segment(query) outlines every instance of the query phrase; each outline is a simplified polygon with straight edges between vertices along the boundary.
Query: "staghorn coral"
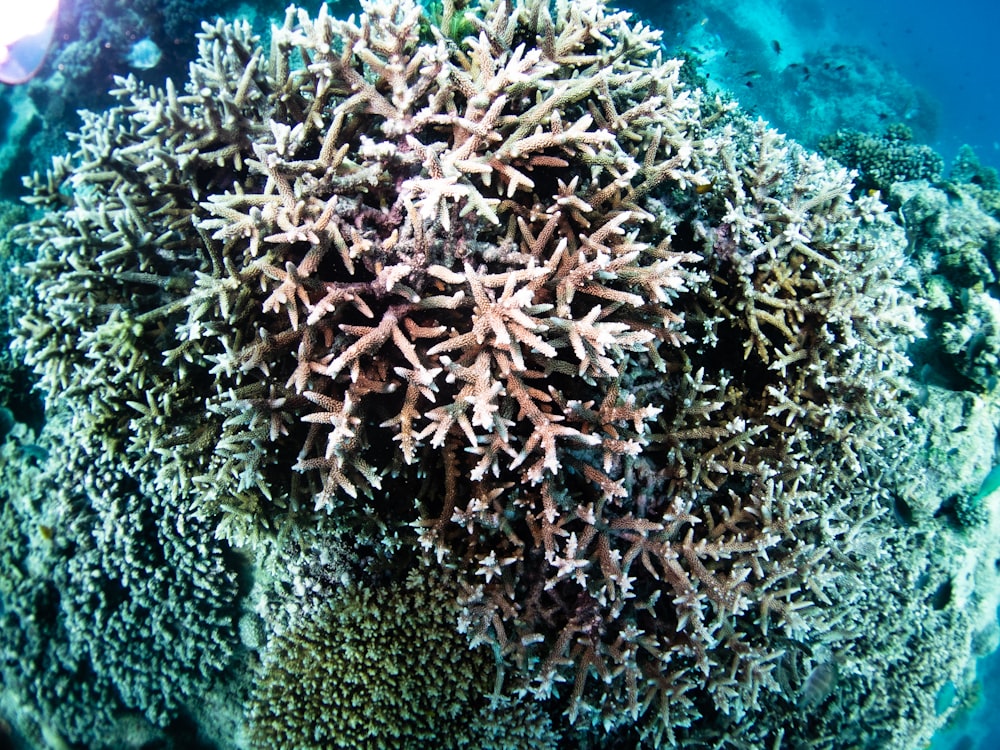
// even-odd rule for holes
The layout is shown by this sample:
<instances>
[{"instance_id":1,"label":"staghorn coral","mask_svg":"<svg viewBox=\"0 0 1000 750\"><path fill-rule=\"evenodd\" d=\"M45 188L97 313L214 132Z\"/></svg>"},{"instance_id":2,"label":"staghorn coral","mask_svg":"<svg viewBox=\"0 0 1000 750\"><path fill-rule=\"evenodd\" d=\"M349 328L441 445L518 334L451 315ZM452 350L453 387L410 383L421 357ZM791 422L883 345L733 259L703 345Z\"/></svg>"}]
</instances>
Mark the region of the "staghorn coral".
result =
<instances>
[{"instance_id":1,"label":"staghorn coral","mask_svg":"<svg viewBox=\"0 0 1000 750\"><path fill-rule=\"evenodd\" d=\"M322 469L326 488L316 503L323 508L338 493L354 496L380 488L380 472L369 457L388 439L398 442L403 463L411 464L429 448L482 453L470 473L473 480L523 465L532 483L555 473L562 444L596 445L602 424L640 432L654 410L635 408L607 387L618 378L615 360L660 340L677 340L668 303L685 279L677 266L686 257L642 241L643 224L652 223L637 202L666 178L689 180L690 149L669 118L689 105L683 93L675 104L676 64L649 71L629 68L629 55L652 54L649 45L581 56L570 65L512 44L517 27L502 28L499 10L488 16L465 58L451 59L444 39L418 45L419 7L392 10L385 23L359 27L321 17L314 23L302 16L303 31L274 35L279 49L292 43L312 61L309 79L320 73L328 84L308 94L304 124L293 128L271 121L276 143L256 146L257 161L273 189L262 195L217 195L206 206L221 218L203 223L221 241L250 236L246 252L263 257L254 267L270 292L263 310L287 315L288 324L237 355L230 367L271 369L276 352L294 350L297 366L286 385L318 407L305 418L314 425L298 467ZM596 382L601 408L595 415L551 399L542 383L561 376ZM630 154L623 152L604 115L622 132L640 118L652 117L665 131ZM574 52L583 29L556 29L553 44ZM328 108L332 124L325 133L310 133L311 112ZM587 20L599 29L622 23L614 16ZM603 91L608 103L602 115L588 99ZM605 442L608 461L628 448L626 439L617 447ZM448 464L449 484L465 473ZM332 38L343 40L344 50L328 50ZM337 91L357 93L327 104ZM545 92L540 102L521 90ZM621 103L609 97L612 88L623 93ZM390 102L378 89L398 92ZM380 413L368 415L376 396Z\"/></svg>"},{"instance_id":2,"label":"staghorn coral","mask_svg":"<svg viewBox=\"0 0 1000 750\"><path fill-rule=\"evenodd\" d=\"M347 21L290 9L265 54L245 23L206 25L184 89L119 79L112 111L86 115L76 154L29 181L41 215L23 233L40 258L30 267L35 295L18 344L41 378L51 411L63 414L98 466L126 467L131 494L152 499L144 524L183 518L193 538L229 538L293 596L240 622L244 639L263 651L268 682L257 695L254 720L265 741L302 742L313 711L339 712L339 684L316 679L305 697L279 689L296 667L281 654L300 653L309 672L344 644L315 644L370 586L383 594L381 574L409 564L440 566L458 598L440 632L453 643L455 619L474 644L489 642L501 673L494 698L531 717L541 704L582 747L610 742L751 747L825 742L857 724L857 694L878 686L878 746L902 746L934 728L924 703L913 714L897 715L894 694L913 694L921 676L955 679L966 643L944 643L949 628L970 635L983 611L958 615L942 593L956 562L928 563L930 602L913 603L890 571L864 576L883 535L898 558L932 548L891 519L897 493L923 468L898 437L910 429L906 349L920 329L907 291L903 235L875 196L852 199L850 174L681 82L678 62L663 59L658 33L597 2L443 4L426 14L411 2L373 2ZM878 614L898 597L900 617L933 612L934 649L917 676L872 677L901 658L906 626L876 635ZM416 694L421 716L400 731L473 709ZM359 690L381 683L374 655L355 668ZM396 633L383 644L391 654L412 648ZM274 623L299 612L305 622L282 631ZM941 530L938 551L959 546ZM101 536L85 549L100 558Z\"/></svg>"},{"instance_id":3,"label":"staghorn coral","mask_svg":"<svg viewBox=\"0 0 1000 750\"><path fill-rule=\"evenodd\" d=\"M247 289L212 274L212 249L191 245L192 217L199 196L179 186L232 182L232 170L218 165L224 158L205 146L222 123L244 109L229 131L247 147L264 126L253 124L251 105L264 106L258 88L236 100L235 89L251 56L248 28L235 25L228 33L228 55L211 58L221 30L212 30L202 40L203 63L192 68L195 91L228 90L231 96L193 95L169 113L179 131L188 133L191 143L162 148L160 135L148 141L137 133L144 124L153 132L166 115L163 106L145 109L139 119L119 128L124 111L85 115L78 166L56 158L52 172L36 186L35 204L50 210L28 228L41 253L34 267L36 301L22 321L26 359L36 364L49 409L67 409L75 432L102 440L105 456L118 462L123 452L136 469L150 468L150 483L167 498L200 496L202 504L210 507L218 492L233 506L251 509L260 496L239 494L240 467L250 463L241 480L257 489L251 472L265 469L254 443L260 430L246 429L245 414L222 413L237 400L237 379L221 379L214 388L209 355L250 333L258 304ZM245 328L223 321L175 331L187 307L206 310L214 304L229 313L242 314ZM72 210L56 211L65 200L57 192L62 183L72 183ZM220 431L228 415L234 424L224 443ZM161 95L176 102L172 83ZM168 173L162 159L168 159L177 173ZM220 257L214 270L225 274Z\"/></svg>"}]
</instances>

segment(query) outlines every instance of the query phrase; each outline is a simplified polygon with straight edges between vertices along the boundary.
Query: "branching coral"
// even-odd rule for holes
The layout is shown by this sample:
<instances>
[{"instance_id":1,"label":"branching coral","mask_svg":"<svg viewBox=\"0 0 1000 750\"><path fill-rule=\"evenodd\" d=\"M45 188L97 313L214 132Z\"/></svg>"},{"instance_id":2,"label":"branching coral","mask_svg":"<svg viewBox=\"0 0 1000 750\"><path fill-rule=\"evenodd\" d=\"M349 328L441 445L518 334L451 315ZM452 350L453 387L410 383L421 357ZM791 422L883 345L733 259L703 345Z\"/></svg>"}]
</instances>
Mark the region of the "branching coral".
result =
<instances>
[{"instance_id":1,"label":"branching coral","mask_svg":"<svg viewBox=\"0 0 1000 750\"><path fill-rule=\"evenodd\" d=\"M11 351L10 345L18 327L19 311L13 300L22 294L26 286L24 277L16 272L17 267L29 260L29 250L16 241L17 231L15 227L26 220L28 215L24 207L0 200L0 300L5 300L0 317L0 415L0 434L5 434L11 427L10 420L25 422L37 428L41 420L41 404L32 391L33 377L24 362Z\"/></svg>"},{"instance_id":2,"label":"branching coral","mask_svg":"<svg viewBox=\"0 0 1000 750\"><path fill-rule=\"evenodd\" d=\"M192 68L192 93L180 98L169 81L166 90L151 93L159 104L141 96L133 79L121 83L136 96L133 110L86 115L76 164L57 158L52 171L36 185L37 204L55 209L64 202L57 191L64 184L73 194L71 210L47 213L29 229L40 250L35 269L37 303L22 322L29 362L36 362L50 407L70 409L75 430L103 441L105 454L117 461L123 450L137 468L149 467L156 491L173 498L199 496L205 508L219 502L248 514L260 504L262 482L254 473L267 469L260 442L269 430L237 407L246 390L235 378L214 377L212 356L252 335L260 303L228 257L225 261L211 242L204 246L192 225L201 192L232 183L234 166L219 166L263 133L262 113L264 76L252 88L256 63L243 75L253 56L248 28L219 26L202 37L202 62ZM183 326L188 314L198 322Z\"/></svg>"},{"instance_id":3,"label":"branching coral","mask_svg":"<svg viewBox=\"0 0 1000 750\"><path fill-rule=\"evenodd\" d=\"M265 54L244 24L205 26L187 86L146 87L120 78L116 109L86 118L77 154L31 182L35 204L49 210L24 231L41 256L31 269L36 298L19 343L42 378L52 408L64 410L102 462L120 462L158 509L195 509L202 524L281 568L283 550L315 550L324 529L356 542L365 577L421 556L461 599L448 610L474 643L488 642L502 670L497 700L538 699L562 712L581 738L615 731L648 743L724 743L781 699L837 725L817 684L843 662L844 684L857 684L856 662L838 651L852 572L871 556L869 529L884 528L896 475L885 453L910 420L902 405L907 346L919 331L912 298L902 288L903 237L875 196L851 200L850 174L680 82L678 61L663 60L656 32L597 2L445 3L431 15L403 0L366 3L360 16L343 21L290 8ZM306 609L314 619L265 648L269 680L258 694L255 720L261 736L302 738L300 722L265 706L328 711L325 676L303 697L278 689L294 672L285 650L322 673L313 634L329 632L362 589L323 581L323 593L347 598ZM746 731L746 745L775 741L772 724ZM809 721L787 728L793 742L812 741Z\"/></svg>"},{"instance_id":4,"label":"branching coral","mask_svg":"<svg viewBox=\"0 0 1000 750\"><path fill-rule=\"evenodd\" d=\"M530 11L498 5L479 23L479 35L457 50L444 38L420 40L418 6L373 7L360 25L301 15L273 37L280 56L296 50L310 60L309 68L292 73L278 91L296 93L293 127L282 107L271 121L274 143L257 145L251 168L267 177L264 193L215 195L205 206L219 217L201 224L217 240L243 247L268 292L263 311L281 313L261 340L234 353L228 367L271 371L282 354L292 350L298 363L285 386L318 407L305 418L312 425L298 468L323 470L325 486L318 505L336 504L335 495L369 494L380 487L385 470L376 468L386 440L396 441L403 464L413 464L430 448L449 456L469 452L479 458L467 468L445 462L448 485L468 472L474 481L521 467L532 484L554 475L566 446L594 446L617 430L623 435L602 443L605 463L632 447L656 409L638 408L617 394L618 362L628 353L679 340L669 303L686 278L678 263L694 258L668 250L641 198L664 180L697 180L690 168L691 148L675 121L696 106L687 94L677 93L676 63L636 64L654 52L643 28L588 49L587 38L624 30L624 17L591 8L556 26L542 5L525 29L516 20ZM580 408L552 386L562 378L589 384L599 409ZM530 51L523 40L535 32L552 38ZM622 136L645 127L631 142Z\"/></svg>"},{"instance_id":5,"label":"branching coral","mask_svg":"<svg viewBox=\"0 0 1000 750\"><path fill-rule=\"evenodd\" d=\"M182 506L166 507L160 498L141 494L134 478L110 461L87 455L61 431L58 418L49 420L44 447L33 444L24 425L3 444L0 459L0 558L5 580L0 592L0 671L6 696L17 710L22 728L30 735L47 735L46 744L70 743L95 748L136 747L147 742L195 742L178 720L194 716L204 725L203 705L216 709L217 728L207 730L221 740L232 731L221 717L237 715L233 709L220 709L231 683L223 675L234 668L236 577L203 522L185 518Z\"/></svg>"}]
</instances>

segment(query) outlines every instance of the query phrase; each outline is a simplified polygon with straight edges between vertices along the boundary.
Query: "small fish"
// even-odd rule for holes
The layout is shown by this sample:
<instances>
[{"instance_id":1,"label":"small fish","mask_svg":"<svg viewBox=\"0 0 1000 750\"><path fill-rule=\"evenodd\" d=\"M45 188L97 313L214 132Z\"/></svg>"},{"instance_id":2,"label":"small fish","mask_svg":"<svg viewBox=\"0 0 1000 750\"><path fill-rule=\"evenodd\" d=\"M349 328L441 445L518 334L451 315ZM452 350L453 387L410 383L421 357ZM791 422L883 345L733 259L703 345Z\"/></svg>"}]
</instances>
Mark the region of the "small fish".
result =
<instances>
[{"instance_id":1,"label":"small fish","mask_svg":"<svg viewBox=\"0 0 1000 750\"><path fill-rule=\"evenodd\" d=\"M746 81L745 84L747 87L752 88L753 88L753 82L751 81Z\"/></svg>"},{"instance_id":2,"label":"small fish","mask_svg":"<svg viewBox=\"0 0 1000 750\"><path fill-rule=\"evenodd\" d=\"M800 690L797 708L801 710L816 706L826 699L832 691L838 679L838 668L836 662L832 660L817 665L806 678Z\"/></svg>"},{"instance_id":3,"label":"small fish","mask_svg":"<svg viewBox=\"0 0 1000 750\"><path fill-rule=\"evenodd\" d=\"M771 44L773 49L776 54L781 54L782 50L781 43L777 40L772 40Z\"/></svg>"},{"instance_id":4,"label":"small fish","mask_svg":"<svg viewBox=\"0 0 1000 750\"><path fill-rule=\"evenodd\" d=\"M713 187L713 182L707 182L709 183L699 184L695 186L695 191L698 195L702 195L707 193L711 191Z\"/></svg>"},{"instance_id":5,"label":"small fish","mask_svg":"<svg viewBox=\"0 0 1000 750\"><path fill-rule=\"evenodd\" d=\"M984 479L979 490L972 499L972 504L977 505L995 492L1000 490L1000 464L994 466Z\"/></svg>"},{"instance_id":6,"label":"small fish","mask_svg":"<svg viewBox=\"0 0 1000 750\"><path fill-rule=\"evenodd\" d=\"M27 457L43 463L48 459L49 453L47 449L41 446L34 444L23 444L19 446L21 452Z\"/></svg>"},{"instance_id":7,"label":"small fish","mask_svg":"<svg viewBox=\"0 0 1000 750\"><path fill-rule=\"evenodd\" d=\"M744 72L743 76L749 78L755 78L760 76L760 72L755 69L751 69Z\"/></svg>"},{"instance_id":8,"label":"small fish","mask_svg":"<svg viewBox=\"0 0 1000 750\"><path fill-rule=\"evenodd\" d=\"M836 71L841 71L847 68L847 64L839 64L833 69Z\"/></svg>"}]
</instances>

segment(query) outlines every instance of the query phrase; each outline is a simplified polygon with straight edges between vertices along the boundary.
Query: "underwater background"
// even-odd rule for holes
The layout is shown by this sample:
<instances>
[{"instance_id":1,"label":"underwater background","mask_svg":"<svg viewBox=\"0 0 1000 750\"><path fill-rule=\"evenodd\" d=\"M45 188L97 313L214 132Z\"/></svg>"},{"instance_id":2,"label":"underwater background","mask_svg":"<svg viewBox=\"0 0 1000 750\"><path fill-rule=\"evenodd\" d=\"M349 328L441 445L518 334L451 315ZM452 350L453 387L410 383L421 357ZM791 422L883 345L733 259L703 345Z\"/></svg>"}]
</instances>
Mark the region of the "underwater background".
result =
<instances>
[{"instance_id":1,"label":"underwater background","mask_svg":"<svg viewBox=\"0 0 1000 750\"><path fill-rule=\"evenodd\" d=\"M1000 72L995 61L996 32L1000 25L1000 5L983 2L822 2L818 0L711 0L652 2L617 3L663 33L662 43L668 54L680 54L705 78L709 94L718 89L732 95L752 118L759 116L793 140L859 171L860 184L874 194L897 180L962 181L996 190L1000 155ZM53 156L72 147L65 134L81 129L80 108L101 111L113 102L106 92L117 85L113 77L130 73L158 87L168 75L182 82L196 53L194 36L203 20L246 18L258 33L284 17L285 0L252 2L68 0L64 6L51 59L33 82L17 87L0 86L0 199L5 200L0 232L28 219L29 213L10 204L27 194L20 177L45 170ZM931 689L951 718L928 745L935 750L992 750L1000 745L1000 655L996 652L979 660L977 690L961 694L961 710L953 710L954 691ZM9 432L15 422L38 431L44 422L41 401L29 391L37 378L5 354L3 431ZM251 585L222 568L234 567L229 559L212 574L235 600ZM900 154L901 174L882 174L867 155ZM32 261L24 247L5 246L4 269ZM994 374L975 371L976 393L995 393ZM0 747L16 737L4 720L17 724L0 703ZM19 278L6 273L0 281L0 298L13 297L20 285ZM20 312L6 306L3 345L8 346ZM330 3L330 13L344 17L358 9L351 2ZM44 747L75 747L43 728ZM228 658L211 650L203 658L214 668ZM309 571L316 586L335 586L320 573ZM135 489L113 485L101 490L126 494ZM217 637L236 637L220 624ZM241 631L239 637L248 644L258 637ZM49 520L41 519L39 527L47 538ZM310 13L317 13L318 5L301 4ZM237 628L253 629L244 616ZM37 447L39 464L48 449ZM142 684L125 688L140 694Z\"/></svg>"},{"instance_id":2,"label":"underwater background","mask_svg":"<svg viewBox=\"0 0 1000 750\"><path fill-rule=\"evenodd\" d=\"M713 74L736 94L745 105L756 107L764 118L780 121L797 139L819 127L838 123L837 118L867 125L873 116L884 122L901 120L913 128L920 141L933 147L950 165L961 145L969 144L983 162L996 167L1000 158L1000 105L996 68L991 59L992 34L1000 20L1000 9L990 3L962 0L944 6L928 2L800 2L670 3L667 10L650 8L645 12L667 14L673 25L683 26L676 39L701 53ZM828 103L823 125L810 122L821 111L787 110L788 104L811 94L814 87L817 98ZM862 68L860 62L869 56L876 68ZM773 42L781 44L781 53L775 53ZM831 70L838 75L822 77ZM810 66L812 77L803 69Z\"/></svg>"}]
</instances>

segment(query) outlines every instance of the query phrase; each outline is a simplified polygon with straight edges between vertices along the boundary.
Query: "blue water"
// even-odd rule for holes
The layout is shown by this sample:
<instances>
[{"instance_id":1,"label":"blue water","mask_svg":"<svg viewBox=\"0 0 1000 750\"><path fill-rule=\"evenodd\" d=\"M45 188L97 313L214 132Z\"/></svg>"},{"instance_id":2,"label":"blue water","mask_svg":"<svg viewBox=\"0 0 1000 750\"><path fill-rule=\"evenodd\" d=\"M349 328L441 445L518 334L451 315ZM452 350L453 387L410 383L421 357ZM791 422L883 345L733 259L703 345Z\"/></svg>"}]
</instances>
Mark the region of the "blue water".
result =
<instances>
[{"instance_id":1,"label":"blue water","mask_svg":"<svg viewBox=\"0 0 1000 750\"><path fill-rule=\"evenodd\" d=\"M711 79L784 130L812 146L809 128L823 125L815 122L819 113L806 109L789 118L786 107L804 94L801 87L825 98L832 112L843 106L846 120L880 105L879 98L890 98L896 85L910 85L921 98L920 111L889 111L882 124L902 121L913 126L915 139L935 147L949 165L961 145L969 144L983 163L1000 168L1000 74L995 51L1000 33L1000 3L980 0L958 0L944 4L922 0L907 0L823 2L819 0L689 0L668 4L637 0L625 3L665 30L665 41L680 48L695 48L706 60ZM873 86L869 102L837 97L860 92L850 89L851 72L857 69L858 59L836 54L832 60L845 68L841 74L847 89L821 88L815 75L807 82L781 74L810 56L845 47L857 47L898 78L888 87L885 80L861 77L859 83ZM862 116L856 129L879 129L866 127Z\"/></svg>"},{"instance_id":2,"label":"blue water","mask_svg":"<svg viewBox=\"0 0 1000 750\"><path fill-rule=\"evenodd\" d=\"M930 750L997 750L1000 746L1000 665L1000 650L979 661L977 676L981 685L981 692L979 700L971 710L959 716L945 728L938 732L930 746Z\"/></svg>"},{"instance_id":3,"label":"blue water","mask_svg":"<svg viewBox=\"0 0 1000 750\"><path fill-rule=\"evenodd\" d=\"M997 50L1000 33L1000 3L981 0L953 0L949 2L890 0L876 2L850 1L830 4L830 11L845 36L863 45L892 63L905 77L926 90L939 105L940 128L938 138L932 143L949 162L956 149L964 143L971 145L984 163L1000 167L1000 68L997 63Z\"/></svg>"}]
</instances>

